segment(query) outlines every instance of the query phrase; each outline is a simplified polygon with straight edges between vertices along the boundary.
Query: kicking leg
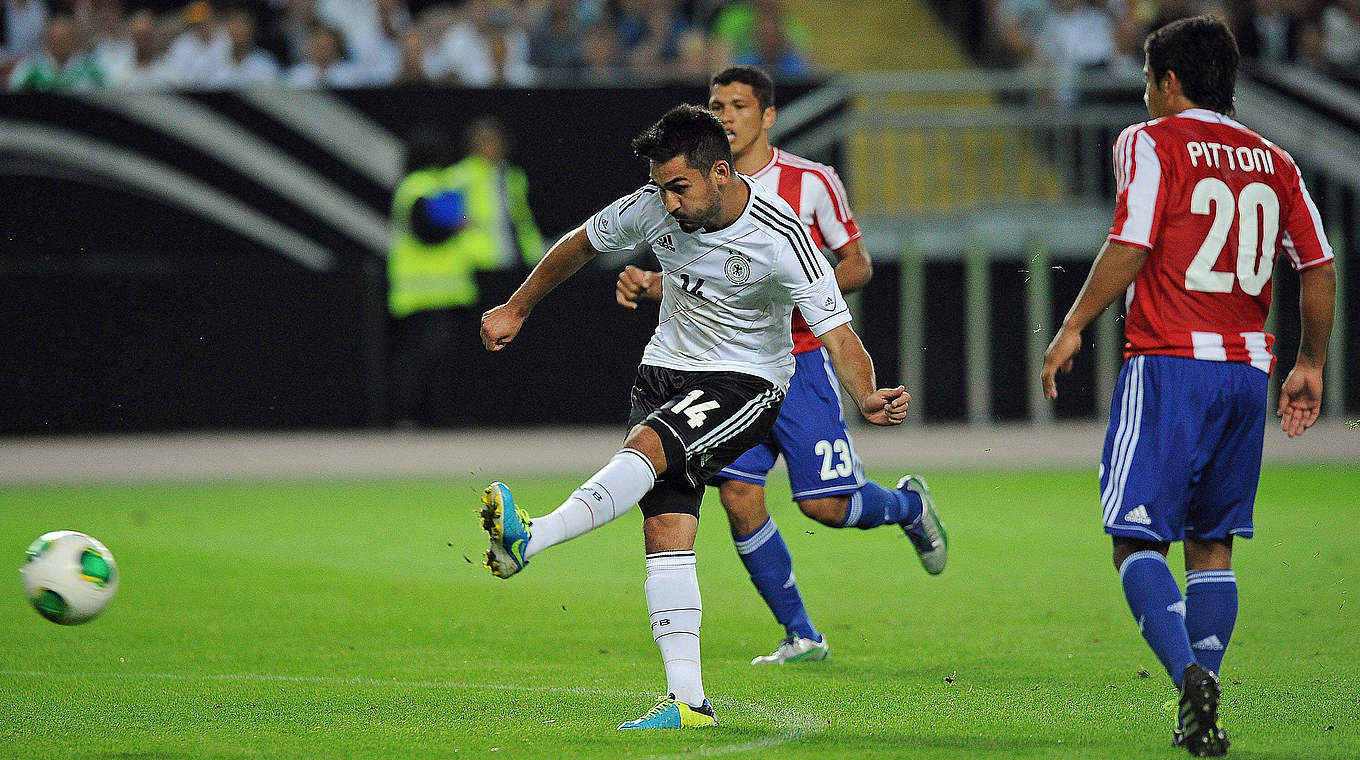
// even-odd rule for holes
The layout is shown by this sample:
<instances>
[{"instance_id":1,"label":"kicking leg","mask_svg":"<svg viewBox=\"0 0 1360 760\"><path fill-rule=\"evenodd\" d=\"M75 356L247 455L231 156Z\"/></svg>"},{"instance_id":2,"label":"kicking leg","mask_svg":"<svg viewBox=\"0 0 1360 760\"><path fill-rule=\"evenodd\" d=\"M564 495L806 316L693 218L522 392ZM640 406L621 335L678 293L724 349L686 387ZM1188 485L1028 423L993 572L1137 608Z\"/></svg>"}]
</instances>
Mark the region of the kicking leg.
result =
<instances>
[{"instance_id":1,"label":"kicking leg","mask_svg":"<svg viewBox=\"0 0 1360 760\"><path fill-rule=\"evenodd\" d=\"M553 512L531 521L523 510L516 507L510 489L503 483L494 483L485 489L480 514L492 541L484 563L497 577L508 578L523 568L531 557L549 547L584 534L616 518L628 510L654 486L657 477L665 471L665 456L660 440L651 428L640 425L634 428L622 449L600 470L581 486Z\"/></svg>"}]
</instances>

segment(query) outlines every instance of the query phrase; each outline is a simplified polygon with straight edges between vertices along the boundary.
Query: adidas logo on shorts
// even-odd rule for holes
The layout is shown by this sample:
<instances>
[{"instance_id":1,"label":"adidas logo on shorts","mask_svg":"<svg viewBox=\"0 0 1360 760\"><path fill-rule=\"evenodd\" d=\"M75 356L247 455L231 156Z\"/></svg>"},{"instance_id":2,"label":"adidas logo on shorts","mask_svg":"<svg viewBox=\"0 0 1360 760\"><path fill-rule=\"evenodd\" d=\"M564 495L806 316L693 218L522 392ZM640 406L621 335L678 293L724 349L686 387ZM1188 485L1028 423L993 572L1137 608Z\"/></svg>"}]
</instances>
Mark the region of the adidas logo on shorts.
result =
<instances>
[{"instance_id":1,"label":"adidas logo on shorts","mask_svg":"<svg viewBox=\"0 0 1360 760\"><path fill-rule=\"evenodd\" d=\"M1151 524L1151 519L1146 509L1145 505L1138 505L1123 516L1123 521L1146 526Z\"/></svg>"}]
</instances>

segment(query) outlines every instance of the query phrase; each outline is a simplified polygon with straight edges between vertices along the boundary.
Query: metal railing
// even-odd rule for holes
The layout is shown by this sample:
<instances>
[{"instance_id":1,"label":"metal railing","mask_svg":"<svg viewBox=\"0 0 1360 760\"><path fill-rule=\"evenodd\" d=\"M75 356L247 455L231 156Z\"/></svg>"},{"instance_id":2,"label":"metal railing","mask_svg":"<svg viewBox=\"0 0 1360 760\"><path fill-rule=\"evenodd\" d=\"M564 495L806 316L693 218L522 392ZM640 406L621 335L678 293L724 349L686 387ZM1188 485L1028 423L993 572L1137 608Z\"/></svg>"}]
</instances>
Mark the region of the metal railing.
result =
<instances>
[{"instance_id":1,"label":"metal railing","mask_svg":"<svg viewBox=\"0 0 1360 760\"><path fill-rule=\"evenodd\" d=\"M1026 391L1031 422L1051 422L1054 408L1043 397L1036 366L1053 331L1053 272L1065 262L1089 262L1103 241L1115 206L1111 150L1116 137L1127 125L1147 119L1139 74L1079 77L1075 105L1061 107L1039 71L870 72L838 78L780 111L772 137L793 152L836 163L846 181L870 251L901 261L899 355L903 382L913 389L914 419L929 418L922 364L927 261L954 261L964 266L964 391L967 419L980 425L992 421L992 261L1015 261L1025 274ZM1360 140L1353 133L1317 120L1306 120L1283 99L1249 82L1239 83L1239 114L1266 135L1278 135L1302 168L1327 224L1339 260L1360 236ZM1108 408L1118 370L1122 337L1116 307L1106 310L1094 327L1096 413ZM1341 282L1324 408L1329 415L1343 415L1347 358L1355 350L1345 328L1345 282Z\"/></svg>"}]
</instances>

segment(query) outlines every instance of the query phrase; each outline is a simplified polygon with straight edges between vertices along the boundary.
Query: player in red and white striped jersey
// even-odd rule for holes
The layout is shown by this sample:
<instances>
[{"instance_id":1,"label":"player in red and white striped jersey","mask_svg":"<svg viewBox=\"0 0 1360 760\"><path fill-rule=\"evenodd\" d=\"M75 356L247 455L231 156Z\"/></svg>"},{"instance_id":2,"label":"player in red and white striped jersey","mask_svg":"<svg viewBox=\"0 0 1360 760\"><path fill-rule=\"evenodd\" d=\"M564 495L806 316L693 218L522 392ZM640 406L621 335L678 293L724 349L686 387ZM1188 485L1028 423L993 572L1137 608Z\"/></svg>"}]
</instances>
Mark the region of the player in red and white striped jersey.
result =
<instances>
[{"instance_id":1,"label":"player in red and white striped jersey","mask_svg":"<svg viewBox=\"0 0 1360 760\"><path fill-rule=\"evenodd\" d=\"M838 261L835 273L843 293L853 292L867 284L872 274L870 260L860 244L861 234L850 210L844 186L832 167L808 160L769 145L767 139L763 144L769 153L768 161L749 175L778 193L793 208L820 248L835 251ZM792 326L795 355L820 349L822 344L811 332L800 311L795 308ZM717 86L735 91L744 86L735 82ZM757 154L760 146L756 145L746 152ZM742 154L734 149L734 157Z\"/></svg>"},{"instance_id":2,"label":"player in red and white striped jersey","mask_svg":"<svg viewBox=\"0 0 1360 760\"><path fill-rule=\"evenodd\" d=\"M795 502L806 515L832 528L898 526L906 533L928 573L939 574L947 563L947 538L924 480L917 476L904 476L894 488L886 488L866 478L841 411L837 380L819 340L811 333L800 311L795 308L792 323L796 371L771 435L719 472L710 483L718 486L738 551L756 588L788 635L771 654L754 658L751 664L776 664L824 660L830 647L811 620L794 579L791 555L765 503L765 481L778 456L784 456ZM859 290L873 274L842 184L834 169L770 146L767 131L775 123L774 83L764 71L752 66L733 66L718 73L711 80L709 105L726 129L737 169L772 189L791 206L820 248L833 250L837 259L834 275L841 292ZM637 297L661 298L661 277L630 266L620 275L617 298L625 306L635 305Z\"/></svg>"},{"instance_id":3,"label":"player in red and white striped jersey","mask_svg":"<svg viewBox=\"0 0 1360 760\"><path fill-rule=\"evenodd\" d=\"M1084 328L1123 291L1128 305L1125 355L1101 460L1100 485L1105 531L1113 537L1113 556L1127 601L1144 637L1182 693L1174 740L1196 756L1226 755L1229 740L1217 720L1221 689L1218 673L1235 624L1238 606L1236 577L1231 565L1233 538L1253 536L1253 506L1259 480L1273 337L1264 331L1271 300L1271 276L1280 249L1299 273L1302 329L1297 363L1282 385L1278 413L1289 437L1301 435L1318 417L1335 294L1333 259L1319 215L1289 154L1231 118L1239 51L1229 29L1215 17L1203 16L1174 22L1150 34L1145 43L1145 101L1152 120L1126 129L1114 147L1118 195L1114 224L1081 292L1045 355L1042 378L1047 396L1056 399L1055 373L1069 370ZM1166 561L1171 542L1184 541L1186 576L1184 597Z\"/></svg>"},{"instance_id":4,"label":"player in red and white striped jersey","mask_svg":"<svg viewBox=\"0 0 1360 760\"><path fill-rule=\"evenodd\" d=\"M1159 354L1248 363L1268 373L1272 368L1273 337L1263 331L1271 300L1271 279L1277 251L1283 249L1295 270L1308 270L1333 260L1318 214L1296 165L1286 152L1221 112L1195 107L1127 128L1114 147L1119 201L1109 240L1156 252L1140 270L1128 295L1126 355Z\"/></svg>"}]
</instances>

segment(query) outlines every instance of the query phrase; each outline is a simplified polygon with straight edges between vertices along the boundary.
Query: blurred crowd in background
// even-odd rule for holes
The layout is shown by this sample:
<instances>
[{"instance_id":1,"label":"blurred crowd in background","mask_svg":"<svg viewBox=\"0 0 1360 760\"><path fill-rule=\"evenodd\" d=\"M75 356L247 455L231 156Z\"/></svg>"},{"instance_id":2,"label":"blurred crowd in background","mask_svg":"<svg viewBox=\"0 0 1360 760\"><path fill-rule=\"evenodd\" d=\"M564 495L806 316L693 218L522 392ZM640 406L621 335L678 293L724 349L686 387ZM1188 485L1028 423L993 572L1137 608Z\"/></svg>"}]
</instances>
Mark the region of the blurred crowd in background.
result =
<instances>
[{"instance_id":1,"label":"blurred crowd in background","mask_svg":"<svg viewBox=\"0 0 1360 760\"><path fill-rule=\"evenodd\" d=\"M764 66L785 80L812 76L807 29L787 12L783 0L387 0L191 0L0 0L0 79L16 90L61 90L105 87L125 89L222 89L275 84L303 87L377 87L419 83L445 83L470 87L637 84L664 82L705 83L711 72L733 61Z\"/></svg>"},{"instance_id":2,"label":"blurred crowd in background","mask_svg":"<svg viewBox=\"0 0 1360 760\"><path fill-rule=\"evenodd\" d=\"M990 0L991 38L983 42L993 63L1016 67L1055 68L1060 72L1131 69L1140 71L1143 61L1142 41L1147 33L1181 17L1210 13L1223 19L1235 33L1244 61L1259 68L1282 63L1297 64L1346 79L1360 80L1360 0Z\"/></svg>"},{"instance_id":3,"label":"blurred crowd in background","mask_svg":"<svg viewBox=\"0 0 1360 760\"><path fill-rule=\"evenodd\" d=\"M710 73L733 62L763 65L781 82L816 76L810 31L783 0L191 0L0 0L0 78L12 89L153 88L216 89L268 84L308 87L374 87L433 82L473 87L704 83ZM1235 31L1246 59L1262 65L1289 61L1348 79L1360 79L1360 0L984 0L932 0L944 12L967 6L967 27L956 32L973 40L974 59L985 65L1052 68L1061 77L1088 70L1137 70L1141 65L1141 42L1146 32L1178 17L1207 12L1222 16ZM864 34L891 35L910 46L913 30L866 29Z\"/></svg>"}]
</instances>

